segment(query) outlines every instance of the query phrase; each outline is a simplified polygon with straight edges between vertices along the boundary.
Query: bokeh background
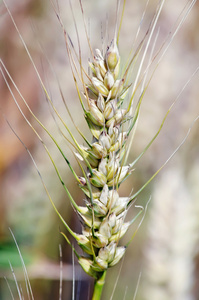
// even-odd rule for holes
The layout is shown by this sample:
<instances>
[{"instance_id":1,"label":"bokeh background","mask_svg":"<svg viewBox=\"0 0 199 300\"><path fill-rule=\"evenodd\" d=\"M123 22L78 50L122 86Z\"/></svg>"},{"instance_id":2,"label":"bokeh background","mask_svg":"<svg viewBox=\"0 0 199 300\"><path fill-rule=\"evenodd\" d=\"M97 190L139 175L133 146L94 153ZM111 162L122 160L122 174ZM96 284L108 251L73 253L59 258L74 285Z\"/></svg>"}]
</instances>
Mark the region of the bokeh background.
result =
<instances>
[{"instance_id":1,"label":"bokeh background","mask_svg":"<svg viewBox=\"0 0 199 300\"><path fill-rule=\"evenodd\" d=\"M59 232L65 230L54 211L46 194L35 166L20 139L30 151L52 198L66 220L74 230L80 231L80 224L72 209L50 161L41 143L24 119L17 107L2 75L0 81L0 277L0 300L12 299L5 278L7 278L15 299L18 299L17 293L9 261L19 284L23 288L25 300L27 298L20 258L9 228L13 232L27 268L35 299L59 299L60 257L59 244L62 250L63 274L62 300L72 299L72 290L73 274L75 273L76 299L90 299L93 283L79 268L68 245ZM199 124L197 120L183 145L161 172L138 197L136 204L145 206L151 197L144 220L128 250L124 259L120 264L109 271L102 299L126 300L133 299L137 290L136 300L195 300L199 299L199 151ZM7 0L8 5L44 83L58 111L77 139L82 142L63 105L59 89L59 84L76 124L89 138L89 134L74 85L62 30L50 0ZM143 101L138 125L128 161L135 159L141 152L158 130L165 114L185 84L199 64L199 6L198 0L168 50L154 75ZM56 138L75 169L79 172L74 156L66 141L60 133L56 121L37 76L3 3L0 1L0 52L1 58L17 86L33 112ZM194 120L199 114L199 100L198 75L196 74L179 98L169 115L158 138L138 163L132 175L121 187L120 194L126 197L132 190L137 191L161 166L181 143ZM92 48L105 48L113 36L116 17L116 0L101 1L82 0ZM141 23L142 15L145 9L146 1L133 1L127 0L121 32L119 49L123 63L127 60L130 50L137 45L134 41L139 25L141 24L138 41L145 34L159 1L151 0ZM7 74L6 79L11 87L14 95L27 118L38 131L51 153L74 198L81 204L83 196L67 166L54 145L32 116L14 88ZM187 1L175 1L167 0L157 25L159 32L156 50L162 44L173 27ZM79 2L71 0L80 39L83 64L86 70L90 55L85 34ZM74 23L69 2L60 0L59 4L60 16L77 50L77 41ZM129 231L123 241L127 242L137 229L140 219ZM134 215L138 211L132 206L128 215Z\"/></svg>"}]
</instances>

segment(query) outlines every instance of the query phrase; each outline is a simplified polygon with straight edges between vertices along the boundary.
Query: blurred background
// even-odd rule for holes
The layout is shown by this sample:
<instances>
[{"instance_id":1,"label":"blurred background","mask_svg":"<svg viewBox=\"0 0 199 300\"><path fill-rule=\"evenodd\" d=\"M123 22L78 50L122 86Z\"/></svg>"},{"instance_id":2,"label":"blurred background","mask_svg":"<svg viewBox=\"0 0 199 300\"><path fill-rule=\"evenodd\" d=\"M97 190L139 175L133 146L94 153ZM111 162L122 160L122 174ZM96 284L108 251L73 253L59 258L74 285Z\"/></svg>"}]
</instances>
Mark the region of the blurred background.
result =
<instances>
[{"instance_id":1,"label":"blurred background","mask_svg":"<svg viewBox=\"0 0 199 300\"><path fill-rule=\"evenodd\" d=\"M81 205L83 197L68 167L53 144L26 107L5 70L2 70L6 78L0 77L0 270L0 300L12 299L8 284L13 292L14 299L18 299L16 286L13 279L12 268L19 284L23 290L25 300L27 298L20 258L9 228L12 230L22 254L29 276L35 299L59 299L60 257L59 244L62 250L63 278L62 299L67 300L72 299L72 280L75 272L76 299L87 300L92 293L93 281L84 274L77 265L70 248L60 233L64 228L53 209L38 175L39 171L55 204L68 224L79 233L81 228L42 144L22 116L14 100L18 102L28 120L35 127L47 146L74 198ZM144 220L128 249L124 260L117 266L109 270L103 298L116 300L133 299L137 289L136 300L195 300L199 299L199 133L199 121L192 128L190 133L184 144L159 174L137 198L136 204L145 206L151 197ZM33 0L6 1L29 50L41 77L56 108L79 142L82 142L74 127L63 104L59 88L59 84L76 125L90 138L75 88L67 55L63 32L56 15L51 1ZM138 156L156 133L167 111L199 64L199 5L197 1L192 10L173 41L155 73L144 98L138 125L129 158L129 163ZM74 156L58 128L56 121L34 69L4 4L0 1L0 52L1 58L16 85L34 113L56 139L73 166L79 172ZM169 115L159 136L138 163L132 175L121 187L120 192L121 196L128 196L132 190L137 191L161 166L182 142L194 120L199 114L199 100L198 74L196 74L181 95ZM142 15L145 9L146 1L131 1L127 0L120 37L119 49L123 67L133 46L134 50L144 35L154 14L158 1L152 0L148 4L142 23ZM106 49L113 36L116 17L116 0L106 1L82 0L92 48ZM155 31L159 32L156 49L164 42L170 31L174 32L175 23L187 2L167 0L165 4ZM72 5L80 39L83 64L87 71L89 52L79 2L75 0ZM58 1L61 18L74 46L78 49L74 23L69 1ZM140 219L129 231L123 240L123 244L129 240L139 225ZM24 146L28 148L36 163L38 171ZM129 218L138 211L132 206L129 212ZM135 36L141 23L138 39L134 44ZM8 89L5 78L12 91Z\"/></svg>"}]
</instances>

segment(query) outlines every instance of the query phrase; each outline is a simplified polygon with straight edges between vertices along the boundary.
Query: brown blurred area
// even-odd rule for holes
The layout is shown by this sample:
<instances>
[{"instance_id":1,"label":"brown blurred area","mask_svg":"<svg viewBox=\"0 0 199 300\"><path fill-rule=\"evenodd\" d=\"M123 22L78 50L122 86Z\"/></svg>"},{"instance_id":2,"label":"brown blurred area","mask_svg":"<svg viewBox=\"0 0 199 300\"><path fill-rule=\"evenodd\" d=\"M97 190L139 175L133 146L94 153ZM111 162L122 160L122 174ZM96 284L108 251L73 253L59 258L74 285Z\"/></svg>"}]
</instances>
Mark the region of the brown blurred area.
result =
<instances>
[{"instance_id":1,"label":"brown blurred area","mask_svg":"<svg viewBox=\"0 0 199 300\"><path fill-rule=\"evenodd\" d=\"M4 203L3 196L4 191L3 187L4 183L3 177L13 168L17 168L17 163L24 155L25 149L14 135L6 122L6 119L10 123L14 130L19 133L22 139L29 149L34 146L35 140L31 134L29 128L25 125L26 123L24 119L20 114L13 100L13 98L4 80L2 75L0 81L1 98L0 102L1 106L0 132L1 136L0 141L0 154L1 202L1 226L0 235L3 236L6 224L6 204ZM11 20L3 4L1 4L1 13L0 40L1 58L13 80L33 110L37 110L39 103L38 91L39 85L38 81L35 76L33 67L25 52L24 46L20 42L18 36ZM17 4L12 1L10 7L14 19L18 25L23 31L29 27L27 35L30 34L31 29L28 21L28 17L42 17L42 1L26 1ZM31 51L35 60L38 61L40 56L39 52ZM8 84L12 86L11 81L6 73L4 72ZM30 119L30 114L26 108L24 112ZM14 95L17 95L16 91L13 91ZM15 183L10 182L11 185Z\"/></svg>"},{"instance_id":2,"label":"brown blurred area","mask_svg":"<svg viewBox=\"0 0 199 300\"><path fill-rule=\"evenodd\" d=\"M0 245L2 252L7 247L16 248L8 229L10 226L14 233L22 253L26 259L35 299L59 299L59 244L62 244L64 272L63 300L71 299L72 279L72 252L60 234L60 228L64 230L51 206L32 161L24 146L16 136L16 133L34 157L53 199L67 221L74 230L79 230L80 225L57 178L52 165L38 139L21 114L2 76L0 77ZM55 104L64 120L74 133L75 137L79 138L62 104L55 72L77 126L89 136L75 89L64 43L64 37L50 1L34 0L11 0L6 2L30 52L36 66ZM171 45L157 70L145 96L138 126L129 159L130 162L137 157L157 131L165 114L183 86L197 67L199 60L199 6L197 2L183 26ZM196 237L192 245L190 264L192 280L187 297L180 300L197 300L199 295L198 288L198 255L199 204L198 180L199 168L199 121L194 124L189 136L183 146L154 182L139 196L137 203L145 206L148 199L152 198L149 210L157 208L155 197L162 198L168 190L168 195L173 195L169 189L172 185L167 174L171 169L180 190L184 185L194 208L192 215L182 215L182 220L196 219L194 230ZM57 138L72 164L76 165L75 159L59 131L50 110L36 73L4 5L0 1L0 56L13 80L34 113ZM133 190L138 190L168 158L184 138L193 121L199 114L199 103L198 75L196 75L185 90L169 115L160 135L138 164L131 178L124 183L120 194L125 197ZM147 213L145 219L126 255L114 299L122 300L127 289L126 300L132 300L140 271L145 274L145 265L147 269L146 274L150 273L150 263L146 254L153 242L149 233L154 232L154 228L149 228L152 213ZM110 41L114 30L116 7L116 0L108 1L96 1L84 0L85 15L88 25L92 46L101 48L102 34L106 43L105 34L107 23L109 27L108 41ZM145 1L127 1L120 40L120 48L121 58L125 61L131 49L145 5ZM23 102L4 69L5 77L26 117L42 136L74 197L81 204L83 196L58 152L41 129ZM160 29L157 46L161 44L185 5L187 1L171 1L166 1L158 25ZM80 38L83 62L86 70L89 53L78 2L72 3ZM73 21L68 2L59 1L60 11L65 25L76 46L77 44ZM92 283L77 269L77 299L87 299ZM159 1L154 0L149 2L141 30L140 37L144 34ZM120 266L111 270L103 299L110 299ZM0 299L8 299L9 291L3 279L0 288ZM0 268L1 276L11 277L9 266ZM141 290L137 297L138 300L144 300ZM17 265L15 271L21 280L23 276L18 271ZM136 227L127 235L126 240L131 237ZM172 219L168 217L168 226L173 223ZM172 295L171 300L179 300ZM157 298L150 296L149 300ZM160 192L158 186L162 187Z\"/></svg>"}]
</instances>

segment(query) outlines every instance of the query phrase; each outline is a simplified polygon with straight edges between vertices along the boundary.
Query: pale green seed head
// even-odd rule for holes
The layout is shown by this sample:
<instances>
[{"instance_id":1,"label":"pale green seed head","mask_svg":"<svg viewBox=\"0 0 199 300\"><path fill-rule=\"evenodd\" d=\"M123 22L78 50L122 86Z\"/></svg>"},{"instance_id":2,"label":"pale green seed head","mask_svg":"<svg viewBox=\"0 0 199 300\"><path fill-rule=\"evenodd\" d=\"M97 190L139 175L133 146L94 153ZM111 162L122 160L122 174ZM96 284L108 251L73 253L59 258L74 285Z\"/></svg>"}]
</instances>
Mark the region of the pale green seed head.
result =
<instances>
[{"instance_id":1,"label":"pale green seed head","mask_svg":"<svg viewBox=\"0 0 199 300\"><path fill-rule=\"evenodd\" d=\"M124 247L117 247L115 252L115 256L113 260L109 265L111 267L118 263L123 256L125 252L126 248Z\"/></svg>"},{"instance_id":2,"label":"pale green seed head","mask_svg":"<svg viewBox=\"0 0 199 300\"><path fill-rule=\"evenodd\" d=\"M106 183L103 187L100 197L101 198L99 198L102 203L106 206L107 206L108 198L109 190L107 185Z\"/></svg>"},{"instance_id":3,"label":"pale green seed head","mask_svg":"<svg viewBox=\"0 0 199 300\"><path fill-rule=\"evenodd\" d=\"M92 144L92 151L93 155L97 156L95 157L99 159L100 159L107 156L107 149L100 144L96 142Z\"/></svg>"},{"instance_id":4,"label":"pale green seed head","mask_svg":"<svg viewBox=\"0 0 199 300\"><path fill-rule=\"evenodd\" d=\"M106 105L104 111L104 118L107 120L111 119L114 115L117 109L117 103L116 99L112 99L114 100L110 100ZM113 124L112 127L113 129Z\"/></svg>"},{"instance_id":5,"label":"pale green seed head","mask_svg":"<svg viewBox=\"0 0 199 300\"><path fill-rule=\"evenodd\" d=\"M101 93L101 95L107 97L109 93L109 91L102 81L95 77L92 77L92 81L93 85L98 92L99 93Z\"/></svg>"},{"instance_id":6,"label":"pale green seed head","mask_svg":"<svg viewBox=\"0 0 199 300\"><path fill-rule=\"evenodd\" d=\"M116 40L113 40L110 45L107 49L105 57L107 66L108 66L108 69L112 72L114 72L114 70L116 67L118 63L119 59L119 53L117 45L115 41Z\"/></svg>"},{"instance_id":7,"label":"pale green seed head","mask_svg":"<svg viewBox=\"0 0 199 300\"><path fill-rule=\"evenodd\" d=\"M99 142L105 149L109 150L109 149L111 145L111 141L109 135L104 131L103 131L100 136L99 138Z\"/></svg>"},{"instance_id":8,"label":"pale green seed head","mask_svg":"<svg viewBox=\"0 0 199 300\"><path fill-rule=\"evenodd\" d=\"M91 209L92 210L93 208L95 215L95 216L100 217L104 217L106 216L108 212L108 208L100 201L96 199L94 199L93 202Z\"/></svg>"},{"instance_id":9,"label":"pale green seed head","mask_svg":"<svg viewBox=\"0 0 199 300\"><path fill-rule=\"evenodd\" d=\"M98 166L98 171L102 172L107 178L107 160L108 159L105 158L101 159L101 160Z\"/></svg>"},{"instance_id":10,"label":"pale green seed head","mask_svg":"<svg viewBox=\"0 0 199 300\"><path fill-rule=\"evenodd\" d=\"M103 96L99 93L97 101L97 105L101 112L104 112L105 106L105 101Z\"/></svg>"},{"instance_id":11,"label":"pale green seed head","mask_svg":"<svg viewBox=\"0 0 199 300\"><path fill-rule=\"evenodd\" d=\"M115 81L114 76L109 70L105 75L104 80L104 84L107 88L109 91L113 86Z\"/></svg>"},{"instance_id":12,"label":"pale green seed head","mask_svg":"<svg viewBox=\"0 0 199 300\"><path fill-rule=\"evenodd\" d=\"M92 249L90 241L86 236L82 234L83 235L78 235L76 241L77 239L77 241L79 245L85 253L89 254L90 255L94 254L93 253L93 249Z\"/></svg>"},{"instance_id":13,"label":"pale green seed head","mask_svg":"<svg viewBox=\"0 0 199 300\"><path fill-rule=\"evenodd\" d=\"M99 229L99 233L108 239L111 237L111 228L109 224L109 222L107 218L105 218L103 222L101 224Z\"/></svg>"},{"instance_id":14,"label":"pale green seed head","mask_svg":"<svg viewBox=\"0 0 199 300\"><path fill-rule=\"evenodd\" d=\"M101 272L107 269L108 267L108 263L104 260L98 257L96 257L95 261L92 266L93 270L99 272Z\"/></svg>"},{"instance_id":15,"label":"pale green seed head","mask_svg":"<svg viewBox=\"0 0 199 300\"><path fill-rule=\"evenodd\" d=\"M95 186L96 187L102 187L106 184L107 180L106 176L101 172L97 170L93 169L93 173L90 177L90 180L91 184Z\"/></svg>"},{"instance_id":16,"label":"pale green seed head","mask_svg":"<svg viewBox=\"0 0 199 300\"><path fill-rule=\"evenodd\" d=\"M86 273L90 276L94 278L98 278L98 276L97 272L94 271L92 267L93 262L91 262L93 261L87 258L81 257L80 257L78 261L81 266Z\"/></svg>"}]
</instances>

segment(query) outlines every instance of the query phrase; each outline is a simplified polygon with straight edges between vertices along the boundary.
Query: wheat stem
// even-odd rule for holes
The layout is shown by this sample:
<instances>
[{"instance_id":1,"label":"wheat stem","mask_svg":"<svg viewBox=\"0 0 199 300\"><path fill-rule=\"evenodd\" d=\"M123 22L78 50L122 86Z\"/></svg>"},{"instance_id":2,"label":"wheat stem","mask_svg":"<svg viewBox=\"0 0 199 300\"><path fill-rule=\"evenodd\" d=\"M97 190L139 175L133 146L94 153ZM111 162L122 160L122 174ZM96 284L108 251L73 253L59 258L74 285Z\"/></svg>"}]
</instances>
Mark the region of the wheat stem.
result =
<instances>
[{"instance_id":1,"label":"wheat stem","mask_svg":"<svg viewBox=\"0 0 199 300\"><path fill-rule=\"evenodd\" d=\"M100 278L95 280L94 286L94 290L92 300L100 300L101 298L102 291L105 283L106 271L104 271L100 277Z\"/></svg>"}]
</instances>

